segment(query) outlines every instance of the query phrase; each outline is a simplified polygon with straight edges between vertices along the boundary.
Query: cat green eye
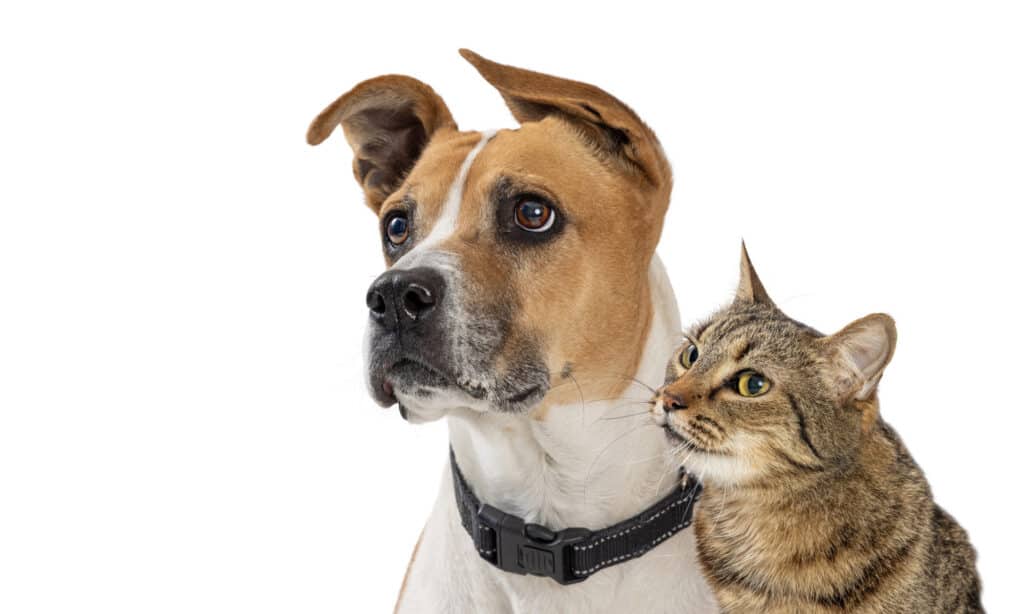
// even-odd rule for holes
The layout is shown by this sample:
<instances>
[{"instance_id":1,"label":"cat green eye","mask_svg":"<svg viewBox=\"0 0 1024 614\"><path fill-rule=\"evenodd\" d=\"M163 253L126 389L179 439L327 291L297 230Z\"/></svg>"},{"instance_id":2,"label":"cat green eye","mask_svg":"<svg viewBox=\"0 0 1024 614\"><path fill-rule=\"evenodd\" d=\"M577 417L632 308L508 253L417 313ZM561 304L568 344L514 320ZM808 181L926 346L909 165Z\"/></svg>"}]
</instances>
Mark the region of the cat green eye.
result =
<instances>
[{"instance_id":1,"label":"cat green eye","mask_svg":"<svg viewBox=\"0 0 1024 614\"><path fill-rule=\"evenodd\" d=\"M699 352L695 344L689 344L680 354L679 362L684 369L689 369L698 358L699 356Z\"/></svg>"},{"instance_id":2,"label":"cat green eye","mask_svg":"<svg viewBox=\"0 0 1024 614\"><path fill-rule=\"evenodd\" d=\"M740 374L736 382L736 390L741 396L748 397L754 397L759 396L767 392L771 386L769 380L762 375L752 371L748 371Z\"/></svg>"}]
</instances>

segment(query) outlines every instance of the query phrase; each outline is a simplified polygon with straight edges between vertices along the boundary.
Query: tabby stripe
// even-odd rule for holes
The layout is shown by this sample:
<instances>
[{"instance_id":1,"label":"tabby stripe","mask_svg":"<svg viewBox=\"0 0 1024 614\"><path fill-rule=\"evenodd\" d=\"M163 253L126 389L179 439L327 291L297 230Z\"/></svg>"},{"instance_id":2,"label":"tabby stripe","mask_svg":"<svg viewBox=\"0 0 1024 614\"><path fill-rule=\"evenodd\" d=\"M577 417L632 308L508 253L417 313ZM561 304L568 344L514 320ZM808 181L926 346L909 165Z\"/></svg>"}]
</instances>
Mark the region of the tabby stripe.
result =
<instances>
[{"instance_id":1,"label":"tabby stripe","mask_svg":"<svg viewBox=\"0 0 1024 614\"><path fill-rule=\"evenodd\" d=\"M797 567L806 567L820 564L824 560L834 564L840 553L846 551L852 546L857 535L855 529L848 524L844 524L832 533L828 540L809 551L799 551L790 556L790 564Z\"/></svg>"},{"instance_id":2,"label":"tabby stripe","mask_svg":"<svg viewBox=\"0 0 1024 614\"><path fill-rule=\"evenodd\" d=\"M775 449L776 454L789 464L797 469L808 472L817 472L824 471L824 467L820 465L811 465L798 461L783 451Z\"/></svg>"},{"instance_id":3,"label":"tabby stripe","mask_svg":"<svg viewBox=\"0 0 1024 614\"><path fill-rule=\"evenodd\" d=\"M729 330L731 333L738 332L744 327L751 324L757 323L760 319L759 314L749 314L742 316L727 317L714 323L703 330L697 340L702 340L704 336L708 335L714 331L725 329Z\"/></svg>"},{"instance_id":4,"label":"tabby stripe","mask_svg":"<svg viewBox=\"0 0 1024 614\"><path fill-rule=\"evenodd\" d=\"M715 421L703 415L698 415L693 418L694 421L699 421L707 424L712 427L720 433L724 433L724 429Z\"/></svg>"},{"instance_id":5,"label":"tabby stripe","mask_svg":"<svg viewBox=\"0 0 1024 614\"><path fill-rule=\"evenodd\" d=\"M691 421L687 426L691 429L705 436L708 440L713 440L718 439L712 431L706 427L700 424Z\"/></svg>"},{"instance_id":6,"label":"tabby stripe","mask_svg":"<svg viewBox=\"0 0 1024 614\"><path fill-rule=\"evenodd\" d=\"M890 553L881 555L872 560L870 564L863 568L857 578L831 595L818 597L817 601L822 605L843 609L856 607L877 591L888 578L904 568L898 564L909 557L914 546L920 541L921 535L917 533L895 551Z\"/></svg>"},{"instance_id":7,"label":"tabby stripe","mask_svg":"<svg viewBox=\"0 0 1024 614\"><path fill-rule=\"evenodd\" d=\"M711 324L712 320L708 319L700 322L690 331L689 335L686 335L691 342L695 342L698 341Z\"/></svg>"},{"instance_id":8,"label":"tabby stripe","mask_svg":"<svg viewBox=\"0 0 1024 614\"><path fill-rule=\"evenodd\" d=\"M798 421L800 437L814 455L818 460L823 460L822 456L818 452L810 439L806 429L806 423L804 415L800 409L796 400L792 394L787 392L786 395L793 411L796 416Z\"/></svg>"},{"instance_id":9,"label":"tabby stripe","mask_svg":"<svg viewBox=\"0 0 1024 614\"><path fill-rule=\"evenodd\" d=\"M755 583L743 573L731 567L725 559L715 559L703 549L699 549L699 556L705 573L709 576L712 583L721 586L735 586L762 596L771 597L775 594L771 589L760 583Z\"/></svg>"},{"instance_id":10,"label":"tabby stripe","mask_svg":"<svg viewBox=\"0 0 1024 614\"><path fill-rule=\"evenodd\" d=\"M751 342L748 340L734 358L735 361L738 362L742 361L750 352L753 346Z\"/></svg>"}]
</instances>

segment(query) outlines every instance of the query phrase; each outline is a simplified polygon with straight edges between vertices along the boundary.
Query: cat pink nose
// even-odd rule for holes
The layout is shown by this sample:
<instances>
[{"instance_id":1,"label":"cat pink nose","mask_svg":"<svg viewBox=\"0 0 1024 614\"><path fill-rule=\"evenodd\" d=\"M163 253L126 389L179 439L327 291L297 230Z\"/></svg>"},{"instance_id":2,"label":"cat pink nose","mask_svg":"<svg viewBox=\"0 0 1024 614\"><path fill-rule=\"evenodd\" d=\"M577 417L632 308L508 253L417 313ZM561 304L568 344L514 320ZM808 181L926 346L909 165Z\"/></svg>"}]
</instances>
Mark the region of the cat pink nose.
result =
<instances>
[{"instance_id":1,"label":"cat pink nose","mask_svg":"<svg viewBox=\"0 0 1024 614\"><path fill-rule=\"evenodd\" d=\"M665 411L668 412L688 409L684 399L681 395L666 393L663 396L663 406Z\"/></svg>"}]
</instances>

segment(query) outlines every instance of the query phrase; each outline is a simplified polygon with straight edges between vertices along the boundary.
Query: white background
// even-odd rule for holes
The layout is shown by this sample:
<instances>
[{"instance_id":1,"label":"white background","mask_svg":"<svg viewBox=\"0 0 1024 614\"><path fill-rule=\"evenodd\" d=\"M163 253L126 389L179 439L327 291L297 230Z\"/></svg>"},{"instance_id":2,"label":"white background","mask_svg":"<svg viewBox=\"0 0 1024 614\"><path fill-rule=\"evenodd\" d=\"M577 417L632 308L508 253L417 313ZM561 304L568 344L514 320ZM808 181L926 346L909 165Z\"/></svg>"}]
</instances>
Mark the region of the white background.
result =
<instances>
[{"instance_id":1,"label":"white background","mask_svg":"<svg viewBox=\"0 0 1024 614\"><path fill-rule=\"evenodd\" d=\"M739 239L744 236L769 291L791 315L828 332L872 311L888 311L899 323L899 347L881 387L883 415L896 426L931 480L937 499L968 529L978 549L988 609L1012 612L1020 589L1021 345L1021 207L1024 203L1024 23L1019 4L1007 2L700 3L669 10L635 1L607 5L516 2L498 6L335 2L270 8L259 3L34 3L0 11L0 612L390 612L407 559L434 496L446 452L444 424L413 427L372 403L362 386L361 353L365 288L383 267L373 216L362 204L342 138L312 149L303 142L306 125L323 106L364 78L399 71L433 84L467 130L514 126L498 95L455 52L462 45L497 60L598 84L633 106L656 129L675 167L676 189L661 248L688 323L727 300L736 282Z\"/></svg>"}]
</instances>

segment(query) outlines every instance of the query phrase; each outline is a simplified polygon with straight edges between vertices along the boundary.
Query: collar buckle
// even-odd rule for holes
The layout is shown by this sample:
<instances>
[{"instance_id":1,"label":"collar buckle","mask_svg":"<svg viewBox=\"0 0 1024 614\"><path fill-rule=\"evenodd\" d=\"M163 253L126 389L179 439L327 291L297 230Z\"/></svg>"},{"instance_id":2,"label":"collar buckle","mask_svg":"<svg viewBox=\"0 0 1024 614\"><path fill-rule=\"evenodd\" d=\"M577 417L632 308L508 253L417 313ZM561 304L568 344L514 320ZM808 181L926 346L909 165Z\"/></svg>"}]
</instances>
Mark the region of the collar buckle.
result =
<instances>
[{"instance_id":1,"label":"collar buckle","mask_svg":"<svg viewBox=\"0 0 1024 614\"><path fill-rule=\"evenodd\" d=\"M551 578L563 585L572 584L585 580L586 576L578 577L571 572L570 565L571 546L589 538L592 532L583 528L569 528L558 531L553 531L542 525L527 523L521 518L504 512L484 503L477 512L473 525L474 541L481 544L482 532L489 529L494 535L494 552L480 552L481 556L505 571L522 575L529 574Z\"/></svg>"}]
</instances>

